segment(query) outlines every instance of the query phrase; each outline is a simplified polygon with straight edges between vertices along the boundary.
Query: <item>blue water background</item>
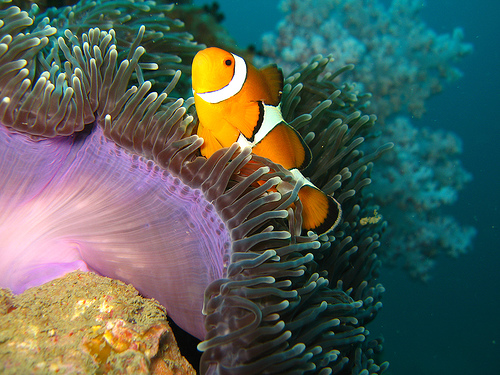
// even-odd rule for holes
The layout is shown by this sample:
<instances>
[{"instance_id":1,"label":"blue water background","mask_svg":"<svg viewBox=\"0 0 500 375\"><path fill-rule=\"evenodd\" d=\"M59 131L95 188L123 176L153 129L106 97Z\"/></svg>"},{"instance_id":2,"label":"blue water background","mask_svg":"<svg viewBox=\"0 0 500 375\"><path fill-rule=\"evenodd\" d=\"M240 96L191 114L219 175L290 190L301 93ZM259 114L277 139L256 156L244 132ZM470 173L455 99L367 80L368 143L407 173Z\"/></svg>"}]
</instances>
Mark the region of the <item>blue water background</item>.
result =
<instances>
[{"instance_id":1,"label":"blue water background","mask_svg":"<svg viewBox=\"0 0 500 375\"><path fill-rule=\"evenodd\" d=\"M426 285L411 281L403 271L383 268L380 280L387 289L383 299L384 307L378 317L368 328L374 334L382 333L385 339L384 359L391 361L389 374L424 375L452 374L457 375L500 375L500 369L500 263L499 245L500 159L500 121L498 113L500 106L500 1L433 0L426 3L422 16L426 23L439 33L451 33L458 25L465 30L465 41L474 44L475 52L456 65L465 73L463 78L445 87L445 91L427 101L427 114L414 124L454 131L463 139L464 151L461 159L465 168L475 176L461 193L458 202L446 210L462 223L475 226L478 232L472 252L455 260L440 257L431 281ZM223 24L237 40L239 47L244 48L250 44L258 45L261 34L275 29L277 22L284 17L277 8L278 0L220 0L219 4L226 18ZM196 1L197 5L213 1Z\"/></svg>"}]
</instances>

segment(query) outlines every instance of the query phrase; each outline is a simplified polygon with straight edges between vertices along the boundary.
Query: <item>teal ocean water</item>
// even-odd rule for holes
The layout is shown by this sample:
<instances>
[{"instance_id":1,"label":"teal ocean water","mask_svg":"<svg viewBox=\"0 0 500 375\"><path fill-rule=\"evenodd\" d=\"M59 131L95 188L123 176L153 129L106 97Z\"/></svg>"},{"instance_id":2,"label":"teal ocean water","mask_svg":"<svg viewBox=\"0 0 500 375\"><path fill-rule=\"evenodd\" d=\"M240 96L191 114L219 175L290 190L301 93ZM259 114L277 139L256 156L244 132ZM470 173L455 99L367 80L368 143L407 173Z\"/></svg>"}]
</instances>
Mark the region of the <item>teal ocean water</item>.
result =
<instances>
[{"instance_id":1,"label":"teal ocean water","mask_svg":"<svg viewBox=\"0 0 500 375\"><path fill-rule=\"evenodd\" d=\"M435 0L426 2L421 12L423 21L439 34L451 33L455 27L462 27L465 33L464 41L474 45L474 52L456 64L465 75L460 79L445 86L443 91L426 102L427 113L420 119L413 119L415 126L454 131L463 141L463 154L459 157L465 169L473 175L473 180L460 192L457 202L444 210L465 225L474 226L478 231L471 251L454 259L438 256L436 266L431 272L431 278L426 284L411 280L402 269L382 268L380 279L386 289L383 301L384 307L375 321L367 327L372 333L384 335L384 359L390 362L389 374L424 375L452 374L461 375L477 374L488 375L500 374L497 360L500 355L500 320L497 315L500 308L499 288L500 284L499 221L500 189L500 122L497 111L500 101L500 26L498 22L500 3L491 1ZM259 45L262 33L276 30L276 23L283 18L276 0L222 0L218 2L225 17L223 24L237 40L239 47L244 48L250 44Z\"/></svg>"}]
</instances>

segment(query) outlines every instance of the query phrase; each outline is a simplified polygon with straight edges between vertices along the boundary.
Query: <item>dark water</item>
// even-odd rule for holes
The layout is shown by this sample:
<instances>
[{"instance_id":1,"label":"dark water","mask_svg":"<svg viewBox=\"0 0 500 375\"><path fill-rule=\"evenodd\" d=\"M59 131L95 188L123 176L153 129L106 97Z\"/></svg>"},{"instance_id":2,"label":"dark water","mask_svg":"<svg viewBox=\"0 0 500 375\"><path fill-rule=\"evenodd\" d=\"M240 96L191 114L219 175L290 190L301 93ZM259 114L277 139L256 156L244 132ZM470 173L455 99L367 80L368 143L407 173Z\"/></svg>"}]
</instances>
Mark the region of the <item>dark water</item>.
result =
<instances>
[{"instance_id":1,"label":"dark water","mask_svg":"<svg viewBox=\"0 0 500 375\"><path fill-rule=\"evenodd\" d=\"M367 327L373 332L383 334L385 341L384 358L391 363L389 374L433 375L442 374L466 375L475 374L489 375L500 374L500 367L497 363L500 356L500 256L499 250L500 154L500 121L498 113L500 98L500 2L487 0L472 1L458 0L429 0L422 13L425 22L438 33L450 33L458 25L465 30L465 41L474 44L475 52L456 65L465 73L463 78L447 86L443 92L427 101L427 112L417 125L452 130L463 139L464 151L461 159L465 168L475 176L461 193L458 202L446 210L462 223L475 226L478 232L471 252L457 259L441 258L433 272L433 277L427 285L411 281L403 271L383 268L380 279L387 291L383 298L384 308L373 324ZM278 0L220 0L221 10L226 16L224 24L242 47L258 43L262 32L273 30L277 22L284 18L277 8ZM212 1L197 1L197 3L211 3Z\"/></svg>"},{"instance_id":2,"label":"dark water","mask_svg":"<svg viewBox=\"0 0 500 375\"><path fill-rule=\"evenodd\" d=\"M386 339L386 357L390 360L393 374L500 374L500 369L497 363L500 355L500 321L498 312L500 307L499 199L500 187L500 148L498 144L500 132L500 120L498 116L500 75L500 28L498 20L500 13L500 2L484 1L471 2L467 1L437 0L429 1L422 15L428 24L439 33L450 32L455 26L461 26L465 32L466 41L474 44L475 52L458 64L464 73L464 77L448 86L441 95L431 98L427 104L428 112L417 124L425 126L434 126L456 132L464 141L464 152L461 158L465 168L474 175L474 180L461 192L459 201L448 211L465 223L473 225L479 230L472 251L456 260L442 259L434 271L434 278L425 286L409 282L403 275L393 272L383 272L382 281L387 289L383 311L378 322Z\"/></svg>"}]
</instances>

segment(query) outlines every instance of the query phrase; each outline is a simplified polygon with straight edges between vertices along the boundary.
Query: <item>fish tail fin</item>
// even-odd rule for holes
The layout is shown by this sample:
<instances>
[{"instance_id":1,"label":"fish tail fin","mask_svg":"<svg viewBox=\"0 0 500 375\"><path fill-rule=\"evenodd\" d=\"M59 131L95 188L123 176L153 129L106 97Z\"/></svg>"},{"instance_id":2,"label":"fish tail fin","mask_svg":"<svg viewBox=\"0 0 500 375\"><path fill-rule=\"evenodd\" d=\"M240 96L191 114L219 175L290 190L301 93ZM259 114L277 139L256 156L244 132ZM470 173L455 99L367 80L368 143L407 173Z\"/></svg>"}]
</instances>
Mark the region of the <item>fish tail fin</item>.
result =
<instances>
[{"instance_id":1,"label":"fish tail fin","mask_svg":"<svg viewBox=\"0 0 500 375\"><path fill-rule=\"evenodd\" d=\"M342 212L340 204L333 198L315 187L309 185L305 185L299 190L298 195L303 206L302 216L303 220L302 228L307 231L311 230L315 232L319 235L327 233L334 229L340 221Z\"/></svg>"}]
</instances>

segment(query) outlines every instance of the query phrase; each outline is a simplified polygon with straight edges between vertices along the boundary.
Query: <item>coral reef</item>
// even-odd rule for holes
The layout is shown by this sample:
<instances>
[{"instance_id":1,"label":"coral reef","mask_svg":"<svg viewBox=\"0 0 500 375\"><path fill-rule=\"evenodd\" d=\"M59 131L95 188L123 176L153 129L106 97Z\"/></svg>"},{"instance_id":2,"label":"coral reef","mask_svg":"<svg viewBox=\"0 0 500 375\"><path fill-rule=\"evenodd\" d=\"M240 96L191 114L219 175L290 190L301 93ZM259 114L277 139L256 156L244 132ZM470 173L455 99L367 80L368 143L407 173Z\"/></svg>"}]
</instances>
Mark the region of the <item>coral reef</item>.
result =
<instances>
[{"instance_id":1,"label":"coral reef","mask_svg":"<svg viewBox=\"0 0 500 375\"><path fill-rule=\"evenodd\" d=\"M441 206L454 204L458 197L458 192L473 178L462 166L458 157L462 151L462 141L453 133L440 130L421 129L414 127L406 117L399 117L388 123L381 137L384 141L395 140L394 152L389 153L377 163L378 168L373 171L373 183L369 188L383 208L384 216L391 219L381 254L388 264L401 266L408 270L412 277L425 281L429 280L431 271L437 256L444 254L454 258L467 252L476 233L475 228L460 225L453 216L442 214Z\"/></svg>"},{"instance_id":2,"label":"coral reef","mask_svg":"<svg viewBox=\"0 0 500 375\"><path fill-rule=\"evenodd\" d=\"M381 374L389 367L386 362L380 363L381 339L372 338L366 326L378 315L384 288L376 280L380 263L377 256L385 220L365 220L376 208L364 194L376 159L393 145L387 144L368 154L359 147L367 140L373 140L375 117L360 112L367 98L348 85L340 85L333 81L343 70L330 74L323 74L331 59L318 57L290 75L285 82L282 106L284 118L304 134L316 160L304 174L343 205L344 219L332 234L318 238L313 232L301 236L301 202L296 200L298 188L288 170L233 146L206 159L198 155L202 141L193 132L192 100L170 98L181 73L176 71L171 82L166 84L154 70L163 62L173 69L186 67L185 61L170 57L197 49L186 36L179 44L166 28L158 35L153 20L147 27L134 27L160 17L154 2L118 1L109 7L87 2L60 11L54 22L44 17L31 18L16 7L0 12L2 41L0 88L1 138L10 157L0 159L9 179L0 179L2 191L42 206L54 187L68 195L50 194L49 207L66 214L70 207L99 213L102 223L90 217L92 233L84 233L93 241L69 241L69 248L56 246L64 255L76 249L76 267L82 265L123 280L132 274L131 284L146 286L141 292L162 298L169 293L182 296L167 309L170 315L190 304L195 324L182 327L198 333L202 303L206 335L199 347L203 352L200 372L278 373ZM178 212L192 213L192 207L202 205L201 213L193 215L207 225L198 230L189 218L182 229L158 227L157 233L166 249L152 247L142 235L163 222L171 211L148 222L118 226L113 219L113 195L100 194L98 199L78 200L108 184L121 192L125 171L138 180L153 181L147 186L178 193ZM162 209L163 199L135 206L133 201L147 190L138 181L135 188L125 188L131 198L116 209L132 206L129 215ZM78 228L89 215L81 215L82 222L69 219L51 221L49 227L36 226L42 239L64 232L76 222ZM60 259L44 260L55 248L50 243L29 248L39 266L45 271L59 265ZM36 152L34 145L55 152L58 146L70 151L60 154L64 167L46 161L43 154L24 157L28 151ZM17 222L10 215L19 211L17 203L8 199L3 204L2 223ZM204 300L189 293L211 278L202 279L214 269L215 278L206 288ZM209 257L204 259L196 247L180 240L200 236ZM108 32L95 27L81 34L72 33L69 24L99 26L99 17ZM291 182L293 190L285 195L270 191L281 181ZM171 266L187 281L182 283L155 267ZM112 347L123 322L101 337ZM37 163L61 173L57 179L40 172ZM148 76L163 87L161 95L152 91ZM36 218L26 215L26 219L35 221L53 211L41 208ZM151 35L160 37L156 42L169 50L156 51ZM226 236L229 240L221 244L212 239ZM1 260L12 253L3 247ZM23 261L10 268L13 274ZM16 234L7 228L6 238ZM184 262L181 255L197 261ZM105 344L97 334L99 348ZM30 168L15 168L21 162ZM193 205L184 198L193 196ZM96 18L96 8L104 14ZM122 167L112 174L115 164ZM98 353L90 341L90 350ZM24 280L14 279L24 287ZM126 213L118 216L127 221Z\"/></svg>"},{"instance_id":3,"label":"coral reef","mask_svg":"<svg viewBox=\"0 0 500 375\"><path fill-rule=\"evenodd\" d=\"M16 296L6 289L0 289L0 373L5 374L23 374L72 373L161 374L194 375L195 371L180 353L168 323L165 309L155 301L143 298L132 286L91 273L85 273L77 271Z\"/></svg>"},{"instance_id":4,"label":"coral reef","mask_svg":"<svg viewBox=\"0 0 500 375\"><path fill-rule=\"evenodd\" d=\"M382 123L389 115L405 110L417 117L421 117L425 111L425 100L430 96L442 90L444 83L453 81L461 77L461 72L452 64L472 51L472 45L463 42L463 31L459 28L455 29L451 35L445 34L440 35L428 28L419 16L422 2L411 0L394 0L387 9L380 1L364 0L282 0L279 5L285 14L285 19L279 22L277 32L264 34L262 38L262 48L264 55L269 57L289 72L309 57L318 54L332 54L335 60L328 69L333 72L349 64L355 64L357 69L350 71L350 78L362 86L362 91L372 93L371 109Z\"/></svg>"},{"instance_id":5,"label":"coral reef","mask_svg":"<svg viewBox=\"0 0 500 375\"><path fill-rule=\"evenodd\" d=\"M403 265L415 279L428 280L436 258L440 253L455 257L469 249L476 232L474 228L461 226L454 217L442 213L442 206L454 204L465 183L471 180L471 175L463 169L458 159L461 149L460 140L454 134L432 129L418 129L402 116L407 113L419 118L425 111L425 100L443 89L444 85L459 78L462 74L453 64L472 51L472 45L463 42L463 31L457 27L452 34L439 35L429 28L420 17L421 2L411 0L393 0L388 8L379 1L355 0L302 1L283 0L279 3L286 16L278 24L276 33L263 34L262 41L263 57L257 59L257 63L276 62L289 72L301 63L304 58L317 53L331 54L335 60L325 70L330 73L345 66L346 71L342 78L349 77L351 90L359 93L362 89L370 92L369 110L376 114L380 125L378 134L383 136L369 145L369 150L390 141L395 143L394 151L381 160L370 190L380 208L373 217L380 215L389 222L388 244L380 254L387 265Z\"/></svg>"}]
</instances>

